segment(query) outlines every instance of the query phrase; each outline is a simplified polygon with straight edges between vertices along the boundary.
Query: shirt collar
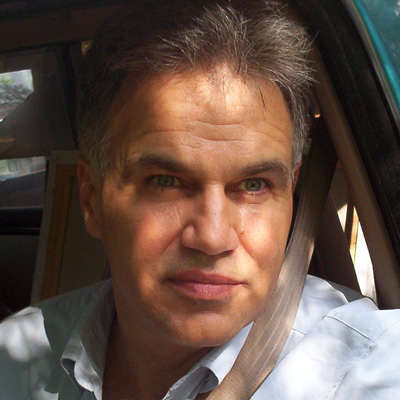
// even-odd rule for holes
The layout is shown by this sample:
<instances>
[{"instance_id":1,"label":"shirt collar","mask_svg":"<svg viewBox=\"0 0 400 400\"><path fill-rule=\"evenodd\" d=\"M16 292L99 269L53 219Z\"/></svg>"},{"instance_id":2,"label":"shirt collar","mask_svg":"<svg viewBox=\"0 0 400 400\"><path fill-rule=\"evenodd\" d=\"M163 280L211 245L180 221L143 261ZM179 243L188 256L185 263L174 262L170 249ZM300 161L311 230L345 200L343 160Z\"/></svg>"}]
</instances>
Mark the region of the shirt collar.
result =
<instances>
[{"instance_id":1,"label":"shirt collar","mask_svg":"<svg viewBox=\"0 0 400 400\"><path fill-rule=\"evenodd\" d=\"M305 335L330 309L342 305L345 301L344 296L325 281L308 275L303 294L295 321L293 327L277 362L278 365L282 360L296 345ZM204 370L203 375L203 382L197 392L207 392L212 390L220 384L232 367L250 331L252 324L250 324L244 328L233 338L223 345L214 349L210 352L196 365L192 369L183 379L188 379L193 373L193 377L197 376L198 372ZM323 294L323 301L314 302L316 293ZM309 314L313 314L313 318L310 318ZM177 384L182 384L180 380ZM189 396L188 399L195 398Z\"/></svg>"},{"instance_id":2,"label":"shirt collar","mask_svg":"<svg viewBox=\"0 0 400 400\"><path fill-rule=\"evenodd\" d=\"M109 334L114 316L115 310L111 281L107 281L100 286L89 303L72 333L62 354L61 361L62 366L80 391L84 389L94 393L97 399L101 399L102 393L102 380L107 353ZM233 365L246 339L251 328L251 324L244 328L233 338L223 345L213 349L183 377L172 386L166 398L195 398L198 392L206 392L211 390L221 383ZM294 326L294 331L301 334L294 335L292 331L281 355L280 360L284 357L291 348L302 338L309 328L301 325L297 316ZM307 296L307 284L299 310L300 314L308 309L307 304L307 297L313 297L312 293ZM325 310L318 314L324 315Z\"/></svg>"},{"instance_id":3,"label":"shirt collar","mask_svg":"<svg viewBox=\"0 0 400 400\"><path fill-rule=\"evenodd\" d=\"M236 359L238 354L244 343L250 330L252 323L241 330L238 334L225 344L213 349L208 353L183 377L172 386L164 400L173 399L180 399L184 398L190 400L195 399L198 393L208 392L212 390L221 383L233 365Z\"/></svg>"},{"instance_id":4,"label":"shirt collar","mask_svg":"<svg viewBox=\"0 0 400 400\"><path fill-rule=\"evenodd\" d=\"M200 365L212 371L216 379L215 385L214 387L220 384L232 367L246 339L251 328L252 324L250 324L243 328L238 334L225 344L213 349L200 361Z\"/></svg>"},{"instance_id":5,"label":"shirt collar","mask_svg":"<svg viewBox=\"0 0 400 400\"><path fill-rule=\"evenodd\" d=\"M63 368L67 373L81 392L82 388L94 393L97 399L101 399L102 395L102 380L107 353L109 334L114 316L115 312L114 300L112 290L111 281L107 281L93 296L93 298L82 315L77 325L73 331L66 345L63 353L61 357L61 364Z\"/></svg>"},{"instance_id":6,"label":"shirt collar","mask_svg":"<svg viewBox=\"0 0 400 400\"><path fill-rule=\"evenodd\" d=\"M114 316L115 310L111 281L106 281L94 294L92 299L82 314L65 347L60 360L62 367L80 392L86 390L94 393L97 399L102 399L102 379L106 360L109 334ZM233 338L223 345L213 349L183 377L172 386L166 398L195 398L198 392L207 392L218 386L231 368L251 328L251 324L244 328Z\"/></svg>"}]
</instances>

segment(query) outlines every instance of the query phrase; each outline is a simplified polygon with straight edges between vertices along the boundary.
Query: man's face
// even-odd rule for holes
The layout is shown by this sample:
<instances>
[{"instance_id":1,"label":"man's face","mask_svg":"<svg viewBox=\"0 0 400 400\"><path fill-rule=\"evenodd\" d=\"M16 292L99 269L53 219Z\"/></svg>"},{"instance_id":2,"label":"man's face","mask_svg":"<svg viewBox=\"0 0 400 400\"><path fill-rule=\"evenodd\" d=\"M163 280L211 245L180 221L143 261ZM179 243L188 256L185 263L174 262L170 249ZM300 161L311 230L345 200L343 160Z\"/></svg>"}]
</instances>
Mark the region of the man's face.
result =
<instances>
[{"instance_id":1,"label":"man's face","mask_svg":"<svg viewBox=\"0 0 400 400\"><path fill-rule=\"evenodd\" d=\"M290 176L292 128L289 115L280 91L269 82L261 86L245 83L222 67L209 76L194 72L175 76L162 76L140 87L133 94L126 87L113 104L116 111L111 126L114 137L110 165L104 180L92 174L93 190L90 201L92 212L85 214L89 232L103 240L110 263L119 322L150 339L157 338L165 343L196 348L218 345L227 341L259 314L274 290L281 267L292 213L292 183Z\"/></svg>"}]
</instances>

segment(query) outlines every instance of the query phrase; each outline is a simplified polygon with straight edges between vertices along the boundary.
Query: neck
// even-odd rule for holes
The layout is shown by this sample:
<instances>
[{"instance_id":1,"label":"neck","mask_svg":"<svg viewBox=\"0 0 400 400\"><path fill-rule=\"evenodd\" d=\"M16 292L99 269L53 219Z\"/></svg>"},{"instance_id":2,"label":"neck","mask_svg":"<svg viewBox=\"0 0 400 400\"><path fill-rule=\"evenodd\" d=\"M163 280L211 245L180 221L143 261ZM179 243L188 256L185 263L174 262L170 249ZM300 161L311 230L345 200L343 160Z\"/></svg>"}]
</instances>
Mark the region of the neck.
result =
<instances>
[{"instance_id":1,"label":"neck","mask_svg":"<svg viewBox=\"0 0 400 400\"><path fill-rule=\"evenodd\" d=\"M130 399L139 399L158 400L162 399L173 384L189 371L191 367L203 357L210 349L201 349L184 348L164 343L156 337L149 337L144 340L139 336L134 334L135 330L124 330L115 318L111 331L103 383L103 396L105 400L109 397L115 400L119 398Z\"/></svg>"}]
</instances>

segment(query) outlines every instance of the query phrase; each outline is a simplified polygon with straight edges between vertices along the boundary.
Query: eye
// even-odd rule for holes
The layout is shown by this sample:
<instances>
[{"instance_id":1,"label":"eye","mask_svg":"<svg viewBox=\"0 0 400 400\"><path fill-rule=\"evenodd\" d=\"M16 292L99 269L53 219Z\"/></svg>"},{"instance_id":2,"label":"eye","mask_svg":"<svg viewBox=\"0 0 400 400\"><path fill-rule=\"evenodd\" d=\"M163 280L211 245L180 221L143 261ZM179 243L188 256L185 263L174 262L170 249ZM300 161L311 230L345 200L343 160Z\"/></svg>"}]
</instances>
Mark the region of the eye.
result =
<instances>
[{"instance_id":1,"label":"eye","mask_svg":"<svg viewBox=\"0 0 400 400\"><path fill-rule=\"evenodd\" d=\"M161 187L173 187L178 185L179 183L178 179L176 177L168 175L159 175L152 178L152 182Z\"/></svg>"},{"instance_id":2,"label":"eye","mask_svg":"<svg viewBox=\"0 0 400 400\"><path fill-rule=\"evenodd\" d=\"M266 184L264 180L257 178L250 178L252 179L247 179L240 184L238 188L239 190L243 190L249 192L258 192L262 190L266 187Z\"/></svg>"}]
</instances>

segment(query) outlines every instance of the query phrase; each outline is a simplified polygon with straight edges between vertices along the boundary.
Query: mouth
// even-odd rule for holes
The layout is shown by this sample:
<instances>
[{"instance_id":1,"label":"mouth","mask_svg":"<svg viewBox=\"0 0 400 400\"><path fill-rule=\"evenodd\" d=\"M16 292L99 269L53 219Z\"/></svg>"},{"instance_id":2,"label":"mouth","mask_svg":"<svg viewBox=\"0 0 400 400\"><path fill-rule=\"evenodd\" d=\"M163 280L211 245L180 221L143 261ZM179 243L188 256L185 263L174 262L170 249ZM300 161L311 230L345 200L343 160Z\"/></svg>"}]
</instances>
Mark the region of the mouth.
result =
<instances>
[{"instance_id":1,"label":"mouth","mask_svg":"<svg viewBox=\"0 0 400 400\"><path fill-rule=\"evenodd\" d=\"M212 301L224 300L228 298L240 287L244 286L246 282L222 275L213 273L207 273L200 271L185 271L183 272L178 272L167 278L166 282L169 285L180 294L196 300L214 300Z\"/></svg>"}]
</instances>

